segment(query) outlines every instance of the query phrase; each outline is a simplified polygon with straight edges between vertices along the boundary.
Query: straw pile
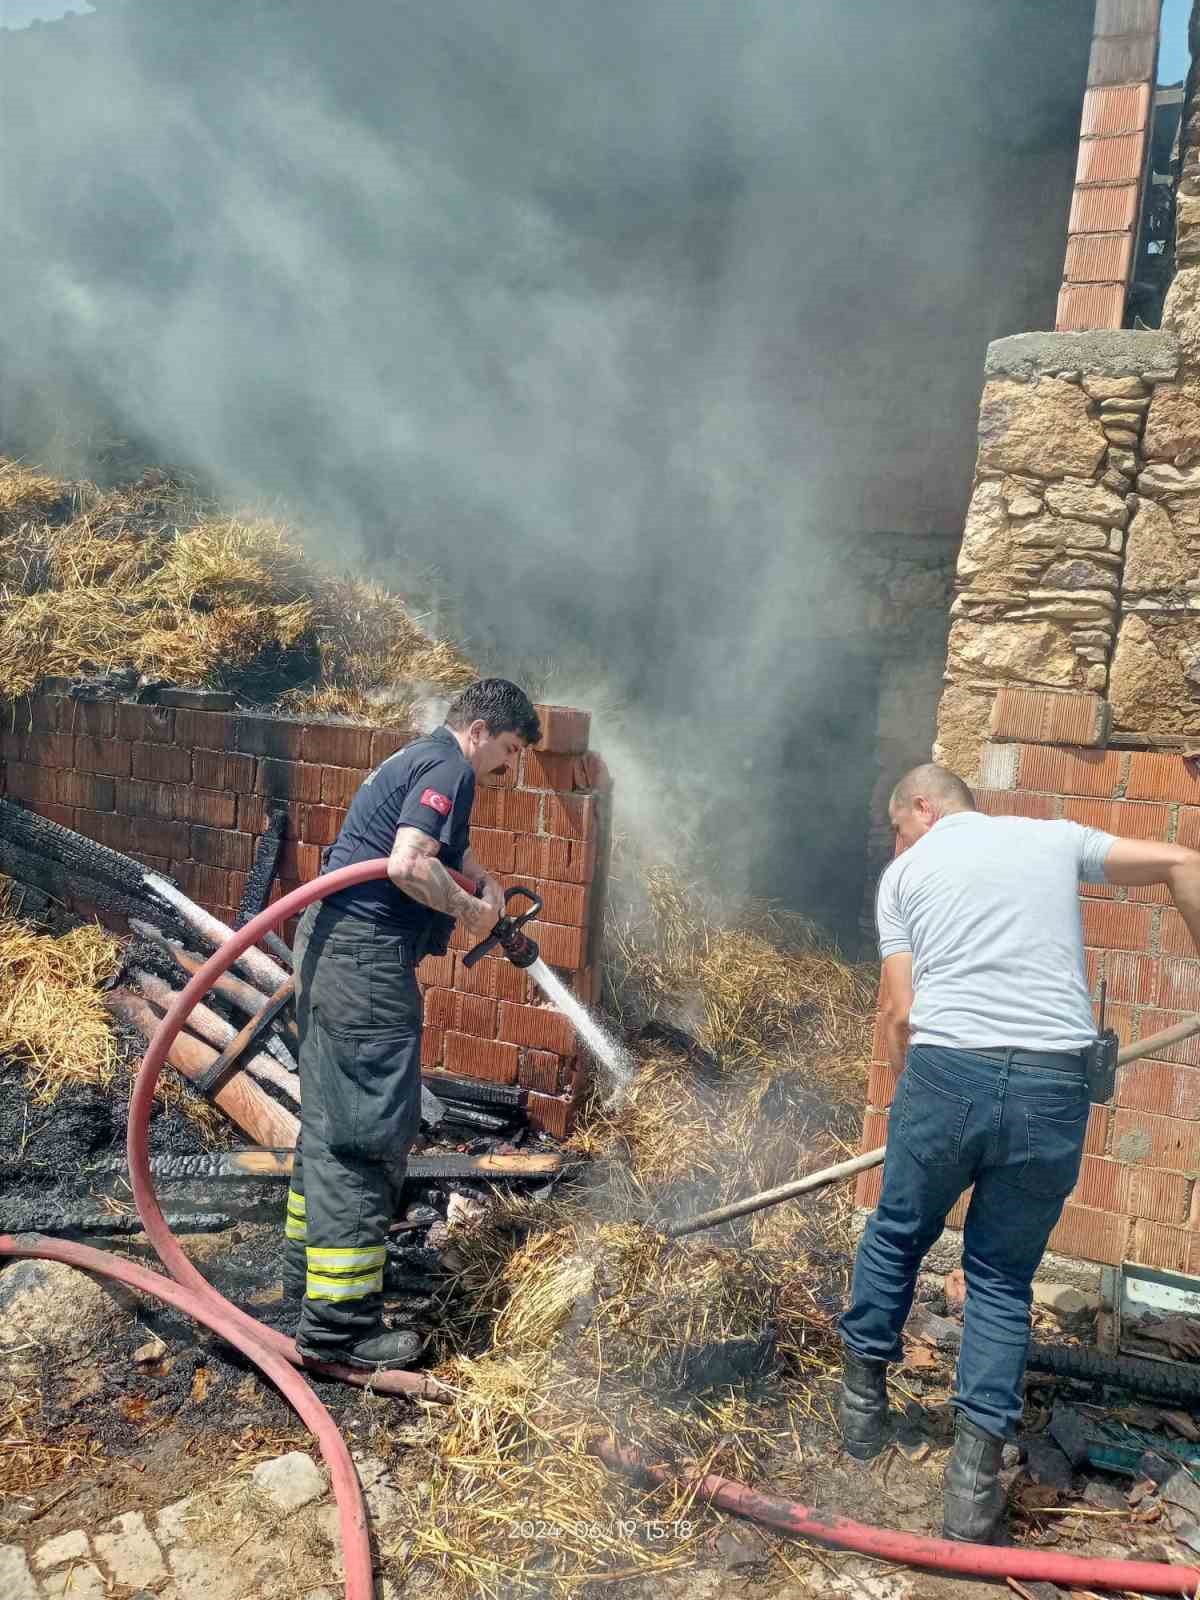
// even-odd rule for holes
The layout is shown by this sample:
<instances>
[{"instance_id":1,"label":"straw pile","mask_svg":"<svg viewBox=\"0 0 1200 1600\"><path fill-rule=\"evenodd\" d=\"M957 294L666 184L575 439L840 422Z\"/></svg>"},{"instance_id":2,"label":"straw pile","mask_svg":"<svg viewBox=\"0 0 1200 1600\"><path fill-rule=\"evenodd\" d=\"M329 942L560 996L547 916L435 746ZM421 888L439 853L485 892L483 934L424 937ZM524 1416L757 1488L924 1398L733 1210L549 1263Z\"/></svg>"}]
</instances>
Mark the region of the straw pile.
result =
<instances>
[{"instance_id":1,"label":"straw pile","mask_svg":"<svg viewBox=\"0 0 1200 1600\"><path fill-rule=\"evenodd\" d=\"M57 480L32 470L16 462L0 460L0 532L7 532L32 519L39 520L51 514L63 497L64 487Z\"/></svg>"},{"instance_id":2,"label":"straw pile","mask_svg":"<svg viewBox=\"0 0 1200 1600\"><path fill-rule=\"evenodd\" d=\"M72 1473L96 1474L104 1463L103 1449L84 1424L78 1422L56 1431L52 1439L44 1436L44 1397L39 1387L26 1378L19 1382L5 1376L0 1395L0 1496L27 1496L34 1490L55 1484Z\"/></svg>"},{"instance_id":3,"label":"straw pile","mask_svg":"<svg viewBox=\"0 0 1200 1600\"><path fill-rule=\"evenodd\" d=\"M397 597L375 585L339 579L309 560L284 526L274 520L223 515L187 487L152 473L135 485L104 493L86 485L73 488L0 461L0 694L9 699L32 691L47 676L132 669L150 678L230 690L245 700L311 714L340 714L399 723L410 714L411 700L395 688L453 690L473 677L472 667L452 645L429 638Z\"/></svg>"},{"instance_id":4,"label":"straw pile","mask_svg":"<svg viewBox=\"0 0 1200 1600\"><path fill-rule=\"evenodd\" d=\"M800 925L752 907L735 927L717 927L678 879L660 871L639 917L609 933L623 1016L693 1014L696 1040L713 1058L697 1068L678 1050L644 1053L630 1099L615 1112L594 1104L574 1145L591 1156L587 1185L550 1204L513 1200L452 1242L464 1294L454 1322L443 1331L441 1376L456 1390L452 1406L427 1408L424 1427L403 1429L403 1449L419 1451L420 1471L406 1475L410 1532L389 1554L400 1578L419 1572L453 1596L574 1594L590 1580L646 1576L692 1565L715 1517L661 1491L646 1496L609 1473L587 1449L592 1438L614 1431L662 1460L760 1482L793 1456L799 1437L831 1424L834 1321L846 1294L851 1196L846 1188L691 1238L668 1242L653 1223L775 1182L823 1163L857 1134L874 997L873 972L848 967ZM374 1443L385 1452L402 1444L384 1422Z\"/></svg>"},{"instance_id":5,"label":"straw pile","mask_svg":"<svg viewBox=\"0 0 1200 1600\"><path fill-rule=\"evenodd\" d=\"M11 1059L26 1069L31 1094L37 1104L50 1104L67 1082L110 1084L119 1062L116 1045L99 987L119 969L118 945L95 923L81 925L57 938L39 933L10 915L4 881L0 879L0 1060Z\"/></svg>"},{"instance_id":6,"label":"straw pile","mask_svg":"<svg viewBox=\"0 0 1200 1600\"><path fill-rule=\"evenodd\" d=\"M120 1098L128 1098L130 1074L142 1057L143 1041L123 1039L103 1001L103 988L121 967L120 945L95 922L84 922L58 937L42 931L11 913L9 882L0 876L0 1067L13 1064L24 1071L31 1101L38 1106L51 1106L70 1085L99 1085ZM154 1096L166 1110L183 1112L197 1127L206 1145L226 1142L228 1126L221 1112L172 1071L162 1072Z\"/></svg>"}]
</instances>

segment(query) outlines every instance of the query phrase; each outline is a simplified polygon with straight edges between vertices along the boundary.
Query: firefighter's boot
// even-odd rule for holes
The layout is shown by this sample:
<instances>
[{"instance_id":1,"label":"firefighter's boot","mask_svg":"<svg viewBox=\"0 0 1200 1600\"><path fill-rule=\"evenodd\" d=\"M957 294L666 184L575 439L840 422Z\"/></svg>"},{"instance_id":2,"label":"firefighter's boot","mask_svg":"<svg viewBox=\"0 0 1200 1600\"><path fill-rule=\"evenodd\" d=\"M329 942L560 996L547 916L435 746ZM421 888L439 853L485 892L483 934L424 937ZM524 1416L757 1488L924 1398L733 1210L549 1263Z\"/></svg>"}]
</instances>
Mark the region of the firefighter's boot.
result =
<instances>
[{"instance_id":1,"label":"firefighter's boot","mask_svg":"<svg viewBox=\"0 0 1200 1600\"><path fill-rule=\"evenodd\" d=\"M408 1368L416 1363L425 1345L425 1339L418 1333L410 1329L388 1330L382 1327L377 1331L341 1348L328 1348L319 1352L301 1352L307 1361L343 1365L361 1370L378 1372Z\"/></svg>"}]
</instances>

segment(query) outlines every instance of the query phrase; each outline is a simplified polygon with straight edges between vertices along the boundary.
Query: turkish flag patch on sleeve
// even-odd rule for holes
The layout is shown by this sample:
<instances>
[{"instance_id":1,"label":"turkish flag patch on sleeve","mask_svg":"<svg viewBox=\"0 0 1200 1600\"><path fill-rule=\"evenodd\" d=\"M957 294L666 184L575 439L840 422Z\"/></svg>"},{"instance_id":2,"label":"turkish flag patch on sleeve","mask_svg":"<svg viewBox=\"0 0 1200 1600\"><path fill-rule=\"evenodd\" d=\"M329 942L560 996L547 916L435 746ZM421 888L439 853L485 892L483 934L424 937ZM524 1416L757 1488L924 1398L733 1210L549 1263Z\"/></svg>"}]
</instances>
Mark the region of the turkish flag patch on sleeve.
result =
<instances>
[{"instance_id":1,"label":"turkish flag patch on sleeve","mask_svg":"<svg viewBox=\"0 0 1200 1600\"><path fill-rule=\"evenodd\" d=\"M452 803L450 798L428 787L422 794L420 803L433 809L444 817L449 815L452 809Z\"/></svg>"}]
</instances>

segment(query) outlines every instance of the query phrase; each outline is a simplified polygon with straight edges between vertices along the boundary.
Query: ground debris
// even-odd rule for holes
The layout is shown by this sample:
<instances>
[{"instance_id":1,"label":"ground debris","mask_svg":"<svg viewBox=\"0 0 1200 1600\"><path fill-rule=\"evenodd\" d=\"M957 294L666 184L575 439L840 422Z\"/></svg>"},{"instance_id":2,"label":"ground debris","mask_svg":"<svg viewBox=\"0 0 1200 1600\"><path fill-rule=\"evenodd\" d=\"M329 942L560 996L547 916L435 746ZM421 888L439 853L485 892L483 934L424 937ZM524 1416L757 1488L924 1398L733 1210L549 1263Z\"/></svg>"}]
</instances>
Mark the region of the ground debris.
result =
<instances>
[{"instance_id":1,"label":"ground debris","mask_svg":"<svg viewBox=\"0 0 1200 1600\"><path fill-rule=\"evenodd\" d=\"M1162 1318L1144 1317L1135 1323L1130 1323L1124 1331L1129 1350L1138 1348L1160 1356L1165 1349L1172 1359L1183 1361L1200 1361L1200 1319L1177 1312Z\"/></svg>"},{"instance_id":2,"label":"ground debris","mask_svg":"<svg viewBox=\"0 0 1200 1600\"><path fill-rule=\"evenodd\" d=\"M960 1267L953 1269L945 1275L943 1282L943 1291L947 1314L953 1317L961 1317L965 1307L966 1289L964 1270Z\"/></svg>"},{"instance_id":3,"label":"ground debris","mask_svg":"<svg viewBox=\"0 0 1200 1600\"><path fill-rule=\"evenodd\" d=\"M963 1335L963 1325L953 1318L940 1316L922 1307L911 1317L908 1331L911 1336L924 1341L938 1349L947 1352L957 1350L961 1344Z\"/></svg>"},{"instance_id":4,"label":"ground debris","mask_svg":"<svg viewBox=\"0 0 1200 1600\"><path fill-rule=\"evenodd\" d=\"M132 1360L136 1365L149 1367L159 1364L167 1354L167 1347L162 1339L154 1335L133 1352Z\"/></svg>"},{"instance_id":5,"label":"ground debris","mask_svg":"<svg viewBox=\"0 0 1200 1600\"><path fill-rule=\"evenodd\" d=\"M1192 1519L1200 1520L1200 1486L1186 1467L1180 1467L1161 1486L1161 1494L1163 1499L1186 1512Z\"/></svg>"},{"instance_id":6,"label":"ground debris","mask_svg":"<svg viewBox=\"0 0 1200 1600\"><path fill-rule=\"evenodd\" d=\"M1107 1478L1097 1477L1089 1479L1082 1489L1081 1498L1085 1504L1094 1509L1122 1511L1127 1509L1126 1493L1115 1483Z\"/></svg>"},{"instance_id":7,"label":"ground debris","mask_svg":"<svg viewBox=\"0 0 1200 1600\"><path fill-rule=\"evenodd\" d=\"M1077 1410L1059 1401L1054 1405L1049 1426L1050 1436L1060 1448L1073 1468L1081 1467L1087 1460L1089 1445L1088 1434Z\"/></svg>"},{"instance_id":8,"label":"ground debris","mask_svg":"<svg viewBox=\"0 0 1200 1600\"><path fill-rule=\"evenodd\" d=\"M1051 1583L1027 1579L1017 1579L1010 1576L1007 1580L1008 1587L1023 1600L1063 1600L1068 1592Z\"/></svg>"},{"instance_id":9,"label":"ground debris","mask_svg":"<svg viewBox=\"0 0 1200 1600\"><path fill-rule=\"evenodd\" d=\"M1066 1455L1052 1440L1042 1437L1033 1437L1027 1441L1025 1469L1032 1481L1065 1492L1071 1490L1073 1479L1073 1467Z\"/></svg>"}]
</instances>

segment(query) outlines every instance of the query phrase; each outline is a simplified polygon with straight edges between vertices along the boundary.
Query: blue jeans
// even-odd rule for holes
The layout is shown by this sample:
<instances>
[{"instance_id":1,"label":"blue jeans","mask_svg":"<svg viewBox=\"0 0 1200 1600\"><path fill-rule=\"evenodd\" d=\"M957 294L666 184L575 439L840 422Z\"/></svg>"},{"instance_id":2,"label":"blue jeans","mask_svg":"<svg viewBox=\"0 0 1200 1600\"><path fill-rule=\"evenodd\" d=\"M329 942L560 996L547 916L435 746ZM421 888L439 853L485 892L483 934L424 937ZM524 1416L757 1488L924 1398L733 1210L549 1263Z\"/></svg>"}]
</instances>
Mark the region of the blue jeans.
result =
<instances>
[{"instance_id":1,"label":"blue jeans","mask_svg":"<svg viewBox=\"0 0 1200 1600\"><path fill-rule=\"evenodd\" d=\"M965 1322L954 1405L979 1427L996 1436L1011 1436L1023 1413L1023 1376L1029 1338L1032 1278L1079 1171L1088 1116L1088 1095L1082 1060L1078 1072L992 1059L967 1050L913 1045L900 1078L890 1118L881 1197L859 1243L850 1304L839 1328L847 1349L866 1359L895 1360L902 1356L901 1331L910 1310L921 1260L941 1232L947 1215L965 1188L975 1185L964 1226Z\"/></svg>"}]
</instances>

